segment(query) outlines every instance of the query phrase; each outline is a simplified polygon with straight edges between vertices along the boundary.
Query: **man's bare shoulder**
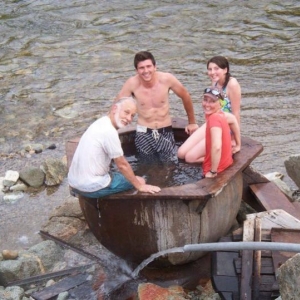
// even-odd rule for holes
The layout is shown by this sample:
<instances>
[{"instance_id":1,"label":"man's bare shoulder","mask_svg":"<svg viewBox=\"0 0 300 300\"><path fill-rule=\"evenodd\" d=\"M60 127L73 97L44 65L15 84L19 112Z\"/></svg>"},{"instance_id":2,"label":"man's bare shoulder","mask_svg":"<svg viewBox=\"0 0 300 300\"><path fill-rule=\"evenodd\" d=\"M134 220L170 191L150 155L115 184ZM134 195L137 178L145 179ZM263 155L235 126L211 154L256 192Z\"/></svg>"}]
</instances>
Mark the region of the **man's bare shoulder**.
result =
<instances>
[{"instance_id":1,"label":"man's bare shoulder","mask_svg":"<svg viewBox=\"0 0 300 300\"><path fill-rule=\"evenodd\" d=\"M174 82L178 81L174 75L170 73L166 72L157 72L157 76L160 82L167 84L169 84L171 86Z\"/></svg>"},{"instance_id":2,"label":"man's bare shoulder","mask_svg":"<svg viewBox=\"0 0 300 300\"><path fill-rule=\"evenodd\" d=\"M127 79L125 83L124 82L123 90L124 88L126 89L130 89L131 91L138 87L140 83L140 81L137 75L134 75Z\"/></svg>"}]
</instances>

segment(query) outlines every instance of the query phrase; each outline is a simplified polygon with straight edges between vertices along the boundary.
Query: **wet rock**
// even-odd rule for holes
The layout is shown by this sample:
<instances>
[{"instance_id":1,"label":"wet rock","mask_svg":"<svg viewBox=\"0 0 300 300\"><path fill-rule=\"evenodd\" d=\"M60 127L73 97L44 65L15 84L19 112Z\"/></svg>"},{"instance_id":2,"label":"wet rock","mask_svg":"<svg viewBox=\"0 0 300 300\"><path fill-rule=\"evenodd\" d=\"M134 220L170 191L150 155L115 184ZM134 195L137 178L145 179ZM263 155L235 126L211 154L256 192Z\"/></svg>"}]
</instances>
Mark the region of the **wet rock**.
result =
<instances>
[{"instance_id":1,"label":"wet rock","mask_svg":"<svg viewBox=\"0 0 300 300\"><path fill-rule=\"evenodd\" d=\"M73 109L71 105L61 108L57 109L54 111L54 115L64 118L69 119L76 118L78 116L78 112L77 112Z\"/></svg>"},{"instance_id":2,"label":"wet rock","mask_svg":"<svg viewBox=\"0 0 300 300\"><path fill-rule=\"evenodd\" d=\"M3 201L6 202L10 203L14 203L18 200L24 197L24 193L20 191L16 192L14 192L9 194L5 194L3 197Z\"/></svg>"},{"instance_id":3,"label":"wet rock","mask_svg":"<svg viewBox=\"0 0 300 300\"><path fill-rule=\"evenodd\" d=\"M62 206L57 207L51 215L48 221L42 228L43 230L56 237L62 239L66 241L75 240L77 235L80 237L82 232L86 229L87 224L86 223L77 198L71 198L65 202Z\"/></svg>"},{"instance_id":4,"label":"wet rock","mask_svg":"<svg viewBox=\"0 0 300 300\"><path fill-rule=\"evenodd\" d=\"M40 259L45 270L49 270L58 260L62 258L63 254L63 251L55 242L48 240L40 243L28 249L28 253L32 254Z\"/></svg>"},{"instance_id":5,"label":"wet rock","mask_svg":"<svg viewBox=\"0 0 300 300\"><path fill-rule=\"evenodd\" d=\"M56 149L56 145L54 144L50 144L52 145L47 146L47 149L53 150Z\"/></svg>"},{"instance_id":6,"label":"wet rock","mask_svg":"<svg viewBox=\"0 0 300 300\"><path fill-rule=\"evenodd\" d=\"M32 247L27 251L20 251L17 259L13 260L4 260L0 261L0 285L4 286L13 281L27 278L35 275L39 275L44 273L52 267L63 255L63 250L52 241L44 241Z\"/></svg>"},{"instance_id":7,"label":"wet rock","mask_svg":"<svg viewBox=\"0 0 300 300\"><path fill-rule=\"evenodd\" d=\"M57 300L64 300L68 299L69 292L68 294L67 290L66 292L63 292L58 295Z\"/></svg>"},{"instance_id":8,"label":"wet rock","mask_svg":"<svg viewBox=\"0 0 300 300\"><path fill-rule=\"evenodd\" d=\"M12 282L18 280L27 278L31 276L40 274L42 271L40 267L40 264L36 257L31 256L27 255L29 256L21 256L16 260L4 260L0 262L0 285L4 285L5 286L10 282Z\"/></svg>"},{"instance_id":9,"label":"wet rock","mask_svg":"<svg viewBox=\"0 0 300 300\"><path fill-rule=\"evenodd\" d=\"M284 161L284 163L287 173L291 179L292 179L299 189L300 189L300 154L296 154L298 155L291 155L288 159Z\"/></svg>"},{"instance_id":10,"label":"wet rock","mask_svg":"<svg viewBox=\"0 0 300 300\"><path fill-rule=\"evenodd\" d=\"M289 300L300 299L300 284L299 286L300 278L300 254L298 253L291 258L289 259L282 265L278 268L276 274L280 292L282 299Z\"/></svg>"},{"instance_id":11,"label":"wet rock","mask_svg":"<svg viewBox=\"0 0 300 300\"><path fill-rule=\"evenodd\" d=\"M24 150L31 153L40 153L44 150L44 146L41 144L28 144L24 146Z\"/></svg>"},{"instance_id":12,"label":"wet rock","mask_svg":"<svg viewBox=\"0 0 300 300\"><path fill-rule=\"evenodd\" d=\"M15 300L24 299L24 292L23 288L16 286L12 286L1 290L0 288L0 299L3 300ZM25 299L27 299L26 297Z\"/></svg>"},{"instance_id":13,"label":"wet rock","mask_svg":"<svg viewBox=\"0 0 300 300\"><path fill-rule=\"evenodd\" d=\"M18 251L14 250L3 250L2 252L2 256L4 260L13 260L17 258L19 254Z\"/></svg>"},{"instance_id":14,"label":"wet rock","mask_svg":"<svg viewBox=\"0 0 300 300\"><path fill-rule=\"evenodd\" d=\"M213 288L211 280L209 280L203 287L199 286L201 292L200 295L197 295L196 298L191 297L193 298L191 299L204 300L221 300L221 298L218 293L215 292Z\"/></svg>"},{"instance_id":15,"label":"wet rock","mask_svg":"<svg viewBox=\"0 0 300 300\"><path fill-rule=\"evenodd\" d=\"M268 179L268 180L272 181L277 179L281 179L285 176L284 175L278 172L272 172L270 173L262 175Z\"/></svg>"},{"instance_id":16,"label":"wet rock","mask_svg":"<svg viewBox=\"0 0 300 300\"><path fill-rule=\"evenodd\" d=\"M47 287L51 286L55 284L55 281L53 279L49 279L51 280L48 280L45 286Z\"/></svg>"},{"instance_id":17,"label":"wet rock","mask_svg":"<svg viewBox=\"0 0 300 300\"><path fill-rule=\"evenodd\" d=\"M19 183L15 185L14 185L9 188L10 191L26 191L28 189L27 185L26 185L23 183Z\"/></svg>"},{"instance_id":18,"label":"wet rock","mask_svg":"<svg viewBox=\"0 0 300 300\"><path fill-rule=\"evenodd\" d=\"M13 185L18 181L19 177L19 172L11 170L7 170L9 171L6 171L5 176L3 181L3 185L9 187Z\"/></svg>"},{"instance_id":19,"label":"wet rock","mask_svg":"<svg viewBox=\"0 0 300 300\"><path fill-rule=\"evenodd\" d=\"M33 187L37 188L42 186L44 182L45 178L45 174L40 168L34 167L29 167L20 171L20 179L28 185L32 187Z\"/></svg>"},{"instance_id":20,"label":"wet rock","mask_svg":"<svg viewBox=\"0 0 300 300\"><path fill-rule=\"evenodd\" d=\"M172 286L168 288L164 288L154 284L150 283L143 283L138 286L138 294L139 300L183 300L188 299L187 295L184 291L182 287L178 286Z\"/></svg>"},{"instance_id":21,"label":"wet rock","mask_svg":"<svg viewBox=\"0 0 300 300\"><path fill-rule=\"evenodd\" d=\"M67 167L65 163L61 160L56 159L52 158L47 158L41 166L41 168L45 174L45 184L49 186L54 186L60 184L66 176L67 174Z\"/></svg>"},{"instance_id":22,"label":"wet rock","mask_svg":"<svg viewBox=\"0 0 300 300\"><path fill-rule=\"evenodd\" d=\"M293 191L292 196L293 200L299 202L300 202L300 189L298 190Z\"/></svg>"}]
</instances>

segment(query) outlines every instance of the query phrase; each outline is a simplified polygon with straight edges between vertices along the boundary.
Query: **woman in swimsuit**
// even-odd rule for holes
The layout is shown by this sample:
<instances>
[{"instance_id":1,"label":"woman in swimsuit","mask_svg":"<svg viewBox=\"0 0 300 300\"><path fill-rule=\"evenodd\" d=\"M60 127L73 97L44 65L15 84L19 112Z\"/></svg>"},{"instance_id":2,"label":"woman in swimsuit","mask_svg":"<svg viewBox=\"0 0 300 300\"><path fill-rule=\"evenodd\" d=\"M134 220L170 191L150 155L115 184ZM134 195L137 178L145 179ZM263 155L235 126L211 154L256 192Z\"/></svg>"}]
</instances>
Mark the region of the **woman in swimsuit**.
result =
<instances>
[{"instance_id":1,"label":"woman in swimsuit","mask_svg":"<svg viewBox=\"0 0 300 300\"><path fill-rule=\"evenodd\" d=\"M221 56L213 56L207 63L207 67L208 75L211 80L213 86L222 89L225 96L222 102L222 110L227 113L231 113L235 116L240 126L240 114L241 94L241 90L240 85L236 79L231 76L229 68L229 62L225 57ZM178 149L178 157L181 159L185 159L186 162L191 163L199 163L203 162L205 154L205 140L206 122L201 127L196 130ZM234 147L234 141L233 144Z\"/></svg>"}]
</instances>

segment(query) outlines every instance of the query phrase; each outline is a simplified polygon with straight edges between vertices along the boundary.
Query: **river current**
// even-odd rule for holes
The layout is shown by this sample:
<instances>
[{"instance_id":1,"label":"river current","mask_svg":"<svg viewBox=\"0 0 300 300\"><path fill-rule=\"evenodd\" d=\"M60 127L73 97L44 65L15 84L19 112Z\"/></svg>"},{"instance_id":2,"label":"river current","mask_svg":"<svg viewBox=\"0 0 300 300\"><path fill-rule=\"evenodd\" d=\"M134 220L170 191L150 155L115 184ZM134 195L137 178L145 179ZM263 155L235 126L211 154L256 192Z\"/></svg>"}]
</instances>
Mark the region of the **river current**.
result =
<instances>
[{"instance_id":1,"label":"river current","mask_svg":"<svg viewBox=\"0 0 300 300\"><path fill-rule=\"evenodd\" d=\"M300 71L300 2L296 0L278 1L256 0L232 1L178 1L112 0L108 1L82 0L1 0L0 7L0 176L4 176L6 169L19 170L28 165L37 165L48 156L61 157L65 155L65 141L80 134L97 118L106 113L112 101L128 77L134 74L133 57L138 50L150 50L155 56L159 70L173 73L186 87L191 94L199 124L204 120L200 102L203 89L210 84L206 71L206 61L214 55L222 55L228 58L232 75L238 79L242 88L241 120L242 134L263 143L264 150L251 165L262 173L278 171L285 175L284 180L294 188L294 184L286 175L284 160L290 155L299 153L300 140L298 115L300 107L299 95ZM59 187L26 194L24 198L13 204L0 201L0 244L8 247L30 245L39 239L36 233L53 208L62 203L68 195L68 186L66 181ZM57 148L29 157L22 157L17 153L28 143L56 144ZM185 112L180 99L170 95L171 115L185 117Z\"/></svg>"}]
</instances>

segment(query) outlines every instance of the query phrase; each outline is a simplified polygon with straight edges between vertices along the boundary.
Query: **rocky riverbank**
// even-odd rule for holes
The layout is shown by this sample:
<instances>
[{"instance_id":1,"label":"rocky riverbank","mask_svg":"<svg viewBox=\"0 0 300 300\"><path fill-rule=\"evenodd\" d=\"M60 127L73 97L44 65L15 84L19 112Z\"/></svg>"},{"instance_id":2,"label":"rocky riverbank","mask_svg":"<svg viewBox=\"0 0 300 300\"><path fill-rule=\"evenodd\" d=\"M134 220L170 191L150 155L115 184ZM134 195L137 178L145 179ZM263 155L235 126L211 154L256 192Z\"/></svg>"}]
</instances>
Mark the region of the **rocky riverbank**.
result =
<instances>
[{"instance_id":1,"label":"rocky riverbank","mask_svg":"<svg viewBox=\"0 0 300 300\"><path fill-rule=\"evenodd\" d=\"M95 290L91 292L89 300L94 299L110 299L105 297L108 282L113 282L109 279L117 276L122 280L130 280L130 268L125 262L114 256L101 245L90 232L79 205L77 198L68 197L61 206L57 207L49 217L48 221L42 226L41 230L89 253L98 258L97 265L93 260L60 245L51 240L46 240L25 250L6 249L5 244L1 245L0 264L0 299L22 300L35 299L30 296L60 281L63 276L53 276L61 271L76 268L84 269L87 275L86 279ZM30 187L38 188L44 185L49 186L55 186L61 184L67 173L67 166L65 158L60 159L46 159L39 168L31 166L19 171L13 170L7 170L5 176L0 179L1 191L0 200L12 204L19 200ZM164 288L143 282L136 285L135 299L145 300L150 299L148 294L164 295L162 299L220 299L211 286L211 282L207 281L200 285L193 291L187 291L179 287ZM297 287L297 278L300 278L300 272L297 267L300 263L300 254L296 254L293 258L282 265L278 274L278 279L280 286L280 291L283 299L295 299L300 296ZM292 190L281 180L282 176L276 172L265 175L268 179L274 181L287 196L293 201L300 201L299 190ZM285 163L287 172L294 182L300 188L300 155L290 157ZM67 290L57 294L57 299L77 299L75 294ZM37 276L35 281L25 283L21 280ZM45 274L52 274L52 278L43 280ZM247 207L245 212L240 212L240 220L243 219L242 214L247 214ZM38 151L31 147L29 151ZM296 298L287 298L292 294ZM21 283L11 285L12 282Z\"/></svg>"}]
</instances>

